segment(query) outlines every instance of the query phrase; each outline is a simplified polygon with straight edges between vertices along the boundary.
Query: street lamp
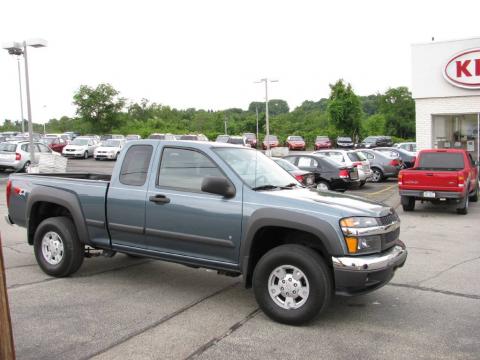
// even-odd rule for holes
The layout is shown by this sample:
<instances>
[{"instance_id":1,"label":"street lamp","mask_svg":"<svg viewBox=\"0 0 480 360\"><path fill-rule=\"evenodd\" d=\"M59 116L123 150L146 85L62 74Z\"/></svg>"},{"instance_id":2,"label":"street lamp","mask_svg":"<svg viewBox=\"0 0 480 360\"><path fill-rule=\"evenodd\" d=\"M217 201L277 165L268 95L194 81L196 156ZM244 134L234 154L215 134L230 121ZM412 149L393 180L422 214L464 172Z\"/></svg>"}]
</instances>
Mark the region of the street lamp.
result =
<instances>
[{"instance_id":1,"label":"street lamp","mask_svg":"<svg viewBox=\"0 0 480 360\"><path fill-rule=\"evenodd\" d=\"M36 48L43 47L47 47L47 41L42 39L31 39L21 42L11 42L3 45L3 48L7 50L10 54L19 56L23 54L24 57L25 69L26 95L27 99L28 125L29 140L30 154L30 160L31 164L35 163L33 140L33 125L31 108L29 80L27 48L28 46ZM22 125L23 123L23 113L22 115Z\"/></svg>"},{"instance_id":2,"label":"street lamp","mask_svg":"<svg viewBox=\"0 0 480 360\"><path fill-rule=\"evenodd\" d=\"M266 113L265 117L266 123L266 132L267 148L266 152L267 156L270 156L270 150L269 129L269 119L268 98L268 83L277 82L279 81L277 80L270 80L266 78L264 78L257 81L254 83L265 83L265 101L266 107L265 105Z\"/></svg>"}]
</instances>

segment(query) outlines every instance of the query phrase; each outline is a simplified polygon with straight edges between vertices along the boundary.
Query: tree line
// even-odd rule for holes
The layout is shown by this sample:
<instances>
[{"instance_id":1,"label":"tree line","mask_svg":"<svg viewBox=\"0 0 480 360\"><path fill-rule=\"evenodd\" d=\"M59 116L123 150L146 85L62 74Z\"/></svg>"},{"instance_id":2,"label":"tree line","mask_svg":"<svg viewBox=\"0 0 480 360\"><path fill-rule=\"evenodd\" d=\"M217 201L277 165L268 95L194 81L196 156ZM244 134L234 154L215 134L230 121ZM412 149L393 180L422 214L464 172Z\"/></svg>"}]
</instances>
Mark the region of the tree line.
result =
<instances>
[{"instance_id":1,"label":"tree line","mask_svg":"<svg viewBox=\"0 0 480 360\"><path fill-rule=\"evenodd\" d=\"M115 89L109 84L100 84L95 87L83 85L73 94L73 103L76 108L76 117L64 116L58 119L50 119L46 126L46 131L52 133L68 131L76 131L83 134L91 133L102 134L106 133L137 134L146 137L153 132L178 134L189 133L203 133L210 139L215 139L217 135L224 133L224 122L227 122L228 133L234 135L250 132L256 133L256 120L258 111L260 139L265 134L265 102L251 102L246 110L235 108L216 111L191 108L187 109L177 109L144 99L139 102L129 102ZM289 135L301 135L311 144L317 135L326 135L333 139L339 136L349 136L361 138L371 135L391 135L395 140L415 138L415 105L408 87L389 88L384 94L361 96L356 95L351 85L341 79L330 85L331 92L329 98L323 98L318 101L306 101L291 111L286 100L275 99L269 100L270 133L278 136L281 142ZM20 123L6 119L0 131L18 131L22 128ZM34 131L43 133L43 125L34 124Z\"/></svg>"}]
</instances>

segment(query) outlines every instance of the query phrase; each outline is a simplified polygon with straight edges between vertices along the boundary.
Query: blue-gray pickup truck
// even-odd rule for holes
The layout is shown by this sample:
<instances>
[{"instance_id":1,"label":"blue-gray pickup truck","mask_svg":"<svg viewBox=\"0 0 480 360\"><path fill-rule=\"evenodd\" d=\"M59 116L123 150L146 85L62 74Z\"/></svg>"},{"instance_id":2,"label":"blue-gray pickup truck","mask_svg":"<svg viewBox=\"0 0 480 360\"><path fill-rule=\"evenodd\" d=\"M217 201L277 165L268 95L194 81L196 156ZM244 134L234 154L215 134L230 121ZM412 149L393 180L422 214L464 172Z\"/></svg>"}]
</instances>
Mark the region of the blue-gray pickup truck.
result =
<instances>
[{"instance_id":1,"label":"blue-gray pickup truck","mask_svg":"<svg viewBox=\"0 0 480 360\"><path fill-rule=\"evenodd\" d=\"M273 161L257 150L220 143L177 141L142 140L131 142L123 149L111 176L87 173L47 174L11 174L6 188L9 223L27 228L28 243L33 246L37 262L44 272L52 276L63 277L76 272L91 248L101 250L108 256L117 252L217 270L222 274L234 276L242 275L246 286L251 287L262 310L274 320L289 324L301 324L313 319L327 307L334 294L352 295L360 294L379 288L391 279L396 269L404 265L407 255L406 247L399 239L400 221L394 209L385 205L334 192L305 188Z\"/></svg>"}]
</instances>

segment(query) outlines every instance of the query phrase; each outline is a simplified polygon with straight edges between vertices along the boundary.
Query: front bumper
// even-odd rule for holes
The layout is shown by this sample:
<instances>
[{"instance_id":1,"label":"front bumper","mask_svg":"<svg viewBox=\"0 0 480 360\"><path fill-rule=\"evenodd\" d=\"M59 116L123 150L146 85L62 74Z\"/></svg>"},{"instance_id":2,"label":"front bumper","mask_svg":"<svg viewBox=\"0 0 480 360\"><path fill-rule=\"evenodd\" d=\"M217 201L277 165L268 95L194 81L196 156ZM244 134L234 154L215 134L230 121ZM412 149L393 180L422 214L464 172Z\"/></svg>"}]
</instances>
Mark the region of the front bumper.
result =
<instances>
[{"instance_id":1,"label":"front bumper","mask_svg":"<svg viewBox=\"0 0 480 360\"><path fill-rule=\"evenodd\" d=\"M396 269L403 266L407 257L407 251L405 245L398 239L395 245L382 253L362 256L332 257L335 282L335 287L337 295L346 295L348 296L361 294L369 292L379 288L389 282L395 273Z\"/></svg>"},{"instance_id":2,"label":"front bumper","mask_svg":"<svg viewBox=\"0 0 480 360\"><path fill-rule=\"evenodd\" d=\"M111 160L116 158L116 153L111 154L107 153L103 153L99 154L95 154L94 157L96 159L109 159Z\"/></svg>"},{"instance_id":3,"label":"front bumper","mask_svg":"<svg viewBox=\"0 0 480 360\"><path fill-rule=\"evenodd\" d=\"M62 155L63 156L69 158L79 158L84 157L84 152L80 153L67 152L63 152Z\"/></svg>"},{"instance_id":4,"label":"front bumper","mask_svg":"<svg viewBox=\"0 0 480 360\"><path fill-rule=\"evenodd\" d=\"M450 191L452 192L444 191L429 191L430 192L434 192L435 194L435 198L431 197L427 198L424 197L424 192L428 191L429 190L400 190L399 192L400 196L405 196L414 197L420 199L427 199L425 200L438 199L444 198L447 199L460 199L466 196L464 192L456 192Z\"/></svg>"}]
</instances>

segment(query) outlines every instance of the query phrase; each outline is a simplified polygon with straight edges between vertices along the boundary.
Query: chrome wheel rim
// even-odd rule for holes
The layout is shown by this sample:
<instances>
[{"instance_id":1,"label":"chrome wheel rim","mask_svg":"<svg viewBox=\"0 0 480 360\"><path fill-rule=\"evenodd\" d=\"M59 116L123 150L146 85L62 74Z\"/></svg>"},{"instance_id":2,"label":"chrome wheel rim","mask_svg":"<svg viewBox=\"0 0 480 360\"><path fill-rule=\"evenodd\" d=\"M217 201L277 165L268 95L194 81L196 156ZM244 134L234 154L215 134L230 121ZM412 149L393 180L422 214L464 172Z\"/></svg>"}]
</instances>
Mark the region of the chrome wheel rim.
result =
<instances>
[{"instance_id":1,"label":"chrome wheel rim","mask_svg":"<svg viewBox=\"0 0 480 360\"><path fill-rule=\"evenodd\" d=\"M377 182L379 181L381 177L381 173L378 170L374 170L373 173L372 180L373 182Z\"/></svg>"},{"instance_id":2,"label":"chrome wheel rim","mask_svg":"<svg viewBox=\"0 0 480 360\"><path fill-rule=\"evenodd\" d=\"M64 247L63 242L60 236L55 232L51 231L46 233L42 239L42 244L41 242L42 250L42 254L44 258L49 264L54 265L58 265L62 261L64 254Z\"/></svg>"},{"instance_id":3,"label":"chrome wheel rim","mask_svg":"<svg viewBox=\"0 0 480 360\"><path fill-rule=\"evenodd\" d=\"M317 189L323 191L328 191L328 186L324 183L320 183L318 184L317 185Z\"/></svg>"},{"instance_id":4,"label":"chrome wheel rim","mask_svg":"<svg viewBox=\"0 0 480 360\"><path fill-rule=\"evenodd\" d=\"M275 304L286 310L297 309L303 306L306 302L308 300L310 289L308 280L305 274L298 268L292 265L281 265L273 270L270 275L268 281L268 291L271 298Z\"/></svg>"}]
</instances>

